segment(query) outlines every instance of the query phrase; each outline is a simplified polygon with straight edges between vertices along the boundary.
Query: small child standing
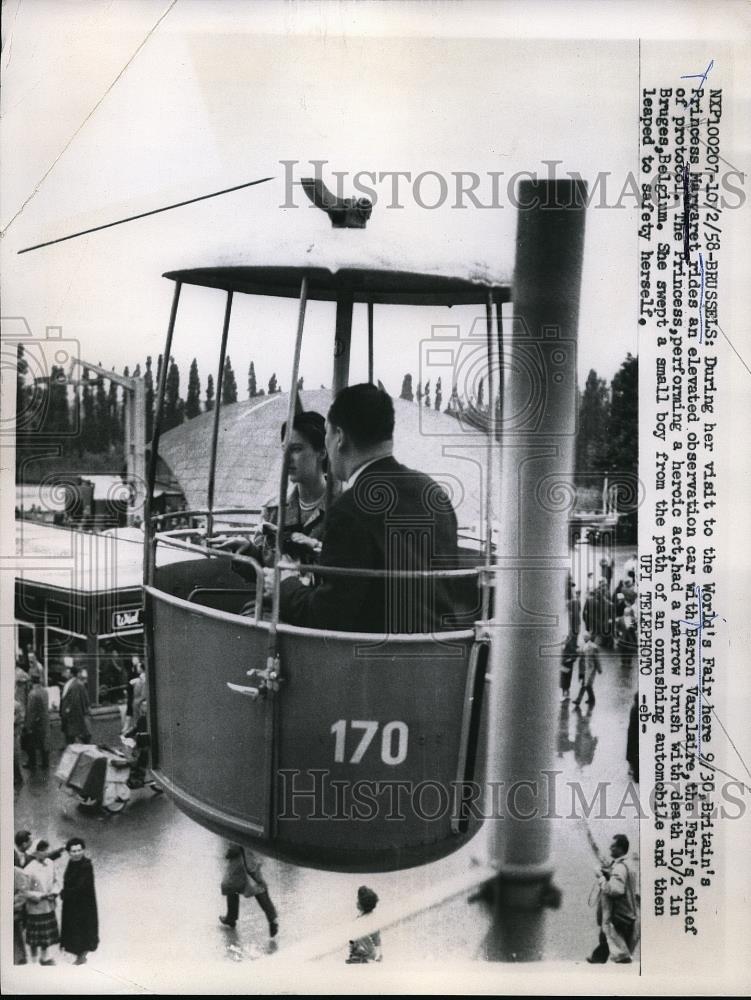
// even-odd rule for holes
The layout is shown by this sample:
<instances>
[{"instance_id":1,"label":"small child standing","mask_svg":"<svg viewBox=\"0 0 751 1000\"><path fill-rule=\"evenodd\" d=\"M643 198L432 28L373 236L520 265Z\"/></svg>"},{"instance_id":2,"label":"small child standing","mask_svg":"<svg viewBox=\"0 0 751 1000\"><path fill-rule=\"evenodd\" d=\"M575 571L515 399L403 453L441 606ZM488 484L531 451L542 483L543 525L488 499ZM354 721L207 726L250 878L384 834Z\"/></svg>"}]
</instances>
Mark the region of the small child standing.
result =
<instances>
[{"instance_id":1,"label":"small child standing","mask_svg":"<svg viewBox=\"0 0 751 1000\"><path fill-rule=\"evenodd\" d=\"M579 671L580 689L574 703L575 708L579 706L585 691L587 695L587 705L591 708L595 706L594 683L596 674L602 673L598 647L590 634L585 632L583 636L584 644L579 662Z\"/></svg>"}]
</instances>

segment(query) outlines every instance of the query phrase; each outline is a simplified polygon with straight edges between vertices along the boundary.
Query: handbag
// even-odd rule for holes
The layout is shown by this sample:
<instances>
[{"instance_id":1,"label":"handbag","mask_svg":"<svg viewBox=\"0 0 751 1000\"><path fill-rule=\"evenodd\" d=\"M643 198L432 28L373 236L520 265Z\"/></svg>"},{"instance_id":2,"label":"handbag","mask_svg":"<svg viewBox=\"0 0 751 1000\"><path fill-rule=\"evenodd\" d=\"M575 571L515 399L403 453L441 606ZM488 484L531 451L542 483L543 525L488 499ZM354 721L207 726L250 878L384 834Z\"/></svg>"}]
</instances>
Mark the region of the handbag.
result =
<instances>
[{"instance_id":1,"label":"handbag","mask_svg":"<svg viewBox=\"0 0 751 1000\"><path fill-rule=\"evenodd\" d=\"M260 875L260 867L253 870L249 870L244 850L242 853L242 860L245 873L245 885L242 893L245 898L252 898L261 894L267 891L267 887Z\"/></svg>"},{"instance_id":2,"label":"handbag","mask_svg":"<svg viewBox=\"0 0 751 1000\"><path fill-rule=\"evenodd\" d=\"M259 884L247 871L246 873L245 886L242 895L246 898L252 898L267 890L266 889L265 885Z\"/></svg>"}]
</instances>

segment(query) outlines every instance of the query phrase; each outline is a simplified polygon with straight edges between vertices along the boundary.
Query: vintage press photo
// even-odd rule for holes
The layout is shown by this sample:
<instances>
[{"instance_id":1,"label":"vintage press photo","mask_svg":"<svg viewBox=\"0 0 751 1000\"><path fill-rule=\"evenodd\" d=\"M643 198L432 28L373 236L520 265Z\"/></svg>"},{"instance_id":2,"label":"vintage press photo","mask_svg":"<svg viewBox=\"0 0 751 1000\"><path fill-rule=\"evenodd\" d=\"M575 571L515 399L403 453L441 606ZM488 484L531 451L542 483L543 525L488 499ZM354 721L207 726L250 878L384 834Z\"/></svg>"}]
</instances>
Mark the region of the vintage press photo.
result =
<instances>
[{"instance_id":1,"label":"vintage press photo","mask_svg":"<svg viewBox=\"0 0 751 1000\"><path fill-rule=\"evenodd\" d=\"M751 340L743 304L748 281L749 15L743 4L292 3L230 0L4 0L2 50L2 828L2 975L8 993L700 993L743 994L749 989L749 632L747 624Z\"/></svg>"}]
</instances>

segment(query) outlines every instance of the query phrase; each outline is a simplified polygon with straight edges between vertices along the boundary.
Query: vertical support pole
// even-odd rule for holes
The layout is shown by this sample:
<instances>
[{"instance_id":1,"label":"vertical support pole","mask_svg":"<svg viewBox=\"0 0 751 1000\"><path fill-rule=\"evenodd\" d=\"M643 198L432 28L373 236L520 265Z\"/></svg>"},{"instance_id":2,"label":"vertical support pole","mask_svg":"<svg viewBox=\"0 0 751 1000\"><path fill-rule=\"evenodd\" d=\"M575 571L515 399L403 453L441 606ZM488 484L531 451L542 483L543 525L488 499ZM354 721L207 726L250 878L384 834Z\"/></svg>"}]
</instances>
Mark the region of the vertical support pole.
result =
<instances>
[{"instance_id":1,"label":"vertical support pole","mask_svg":"<svg viewBox=\"0 0 751 1000\"><path fill-rule=\"evenodd\" d=\"M332 392L334 396L348 384L350 361L353 306L353 301L351 297L345 297L337 300L334 352L334 362L332 384Z\"/></svg>"},{"instance_id":2,"label":"vertical support pole","mask_svg":"<svg viewBox=\"0 0 751 1000\"><path fill-rule=\"evenodd\" d=\"M489 292L486 307L486 347L488 402L488 417L486 459L485 520L485 566L489 567L493 560L492 518L493 502L493 467L496 445L495 420L495 384L494 373L493 306L492 292ZM485 623L489 619L490 605L490 579L486 573L482 588L482 619Z\"/></svg>"},{"instance_id":3,"label":"vertical support pole","mask_svg":"<svg viewBox=\"0 0 751 1000\"><path fill-rule=\"evenodd\" d=\"M226 351L233 299L233 291L228 290L223 325L218 372L217 377L215 403L213 418L212 435L207 492L207 503L208 511L206 529L206 539L210 538L213 533L213 513L215 490L215 478L220 417Z\"/></svg>"},{"instance_id":4,"label":"vertical support pole","mask_svg":"<svg viewBox=\"0 0 751 1000\"><path fill-rule=\"evenodd\" d=\"M133 486L134 482L133 469L134 460L133 437L134 432L132 406L132 391L127 385L122 384L123 402L124 449L126 466L126 479L130 487L130 496L131 500L126 511L126 524L131 525L133 518Z\"/></svg>"},{"instance_id":5,"label":"vertical support pole","mask_svg":"<svg viewBox=\"0 0 751 1000\"><path fill-rule=\"evenodd\" d=\"M503 304L499 297L496 305L497 347L498 373L498 394L496 430L500 441L502 442L504 415L505 369L505 352L502 310ZM499 469L499 478L502 473Z\"/></svg>"},{"instance_id":6,"label":"vertical support pole","mask_svg":"<svg viewBox=\"0 0 751 1000\"><path fill-rule=\"evenodd\" d=\"M288 471L292 428L296 410L298 377L308 291L308 277L304 276L301 283L297 327L287 419L288 432L285 438L280 483L272 599L272 608L268 639L267 671L278 679L282 673L278 648L278 627L280 610L281 556L287 504ZM265 711L265 727L266 747L271 747L265 777L265 800L268 805L267 828L271 837L276 834L277 824L276 793L274 781L277 770L279 755L279 706L272 687L270 702Z\"/></svg>"},{"instance_id":7,"label":"vertical support pole","mask_svg":"<svg viewBox=\"0 0 751 1000\"><path fill-rule=\"evenodd\" d=\"M175 285L171 310L155 407L153 430L149 459L144 510L144 582L149 585L153 585L154 553L152 542L154 530L151 520L151 510L158 460L158 450L161 432L161 423L166 384L166 379L182 283L178 281ZM150 703L153 707L153 691L149 690Z\"/></svg>"},{"instance_id":8,"label":"vertical support pole","mask_svg":"<svg viewBox=\"0 0 751 1000\"><path fill-rule=\"evenodd\" d=\"M131 523L136 516L143 518L143 507L145 498L146 484L145 435L145 390L143 378L133 378L133 390L129 395L131 418L131 431L133 438L133 478L134 490L133 503L131 511Z\"/></svg>"},{"instance_id":9,"label":"vertical support pole","mask_svg":"<svg viewBox=\"0 0 751 1000\"><path fill-rule=\"evenodd\" d=\"M353 300L349 298L341 298L337 300L332 386L332 401L340 390L348 385L349 372L353 306ZM331 508L337 487L332 475L327 479L326 502L327 510Z\"/></svg>"},{"instance_id":10,"label":"vertical support pole","mask_svg":"<svg viewBox=\"0 0 751 1000\"><path fill-rule=\"evenodd\" d=\"M532 961L542 957L544 924L543 909L551 891L549 772L554 761L556 724L556 687L561 640L566 631L565 584L568 565L568 505L555 502L562 486L571 488L576 422L576 344L584 234L586 185L580 181L527 181L520 183L514 283L514 323L508 360L510 373L504 405L503 533L499 556L504 568L496 573L496 601L492 648L492 677L489 732L488 778L518 792L505 802L503 821L491 820L489 850L500 871L495 884L496 926L489 940L488 958Z\"/></svg>"},{"instance_id":11,"label":"vertical support pole","mask_svg":"<svg viewBox=\"0 0 751 1000\"><path fill-rule=\"evenodd\" d=\"M374 384L374 322L373 303L368 301L367 306L368 328L368 380L370 384Z\"/></svg>"},{"instance_id":12,"label":"vertical support pole","mask_svg":"<svg viewBox=\"0 0 751 1000\"><path fill-rule=\"evenodd\" d=\"M291 385L286 425L289 432L285 436L282 466L280 478L279 501L274 562L274 581L271 622L269 634L270 654L272 658L276 655L276 630L279 618L280 584L281 576L279 568L282 556L283 538L286 520L288 477L288 472L291 436L296 409L300 358L307 299L308 280L307 276L302 279L300 292L297 329L293 361Z\"/></svg>"},{"instance_id":13,"label":"vertical support pole","mask_svg":"<svg viewBox=\"0 0 751 1000\"><path fill-rule=\"evenodd\" d=\"M87 686L90 703L94 705L98 704L99 670L99 646L97 632L88 632L86 642L86 649L87 653L86 658L88 674Z\"/></svg>"},{"instance_id":14,"label":"vertical support pole","mask_svg":"<svg viewBox=\"0 0 751 1000\"><path fill-rule=\"evenodd\" d=\"M182 284L179 280L175 285L156 400L144 503L144 583L153 586L156 557L156 546L154 542L155 528L151 521L151 511L156 475L167 374ZM153 669L153 630L149 608L149 596L144 593L145 616L146 626L144 630L144 651L148 690L149 732L151 736L152 767L159 767L159 736L155 673Z\"/></svg>"},{"instance_id":15,"label":"vertical support pole","mask_svg":"<svg viewBox=\"0 0 751 1000\"><path fill-rule=\"evenodd\" d=\"M47 612L47 603L45 599L43 610L43 647L41 657L42 662L44 665L44 684L48 687L49 651L49 642ZM34 642L33 648L36 652L36 642ZM36 629L34 629L34 640L36 637Z\"/></svg>"}]
</instances>

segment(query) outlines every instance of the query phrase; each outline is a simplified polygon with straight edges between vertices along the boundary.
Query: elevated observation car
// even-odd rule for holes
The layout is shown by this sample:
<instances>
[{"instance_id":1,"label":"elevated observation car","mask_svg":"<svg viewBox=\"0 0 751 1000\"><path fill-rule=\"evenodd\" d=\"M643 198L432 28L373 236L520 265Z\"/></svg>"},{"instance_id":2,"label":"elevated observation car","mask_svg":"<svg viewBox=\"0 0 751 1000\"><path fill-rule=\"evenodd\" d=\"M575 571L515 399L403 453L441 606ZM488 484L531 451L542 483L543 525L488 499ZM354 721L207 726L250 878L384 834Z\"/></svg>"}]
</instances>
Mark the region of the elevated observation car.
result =
<instances>
[{"instance_id":1,"label":"elevated observation car","mask_svg":"<svg viewBox=\"0 0 751 1000\"><path fill-rule=\"evenodd\" d=\"M485 781L488 733L497 741L497 713L488 720L488 666L501 660L498 633L490 628L496 572L491 535L492 461L488 461L485 535L476 547L462 546L456 565L433 573L450 579L462 611L455 629L434 634L371 634L302 628L281 623L278 567L270 613L264 613L262 566L243 556L256 580L255 588L233 570L230 556L208 543L219 519L250 512L218 508L214 502L220 399L215 405L206 508L179 513L201 521L201 528L171 530L168 516L150 516L149 501L155 479L167 366L162 366L146 500L145 607L150 719L155 777L184 813L218 834L294 863L340 871L387 871L422 864L453 852L478 832L482 816L471 790ZM391 304L419 307L470 304L485 308L490 425L486 440L489 460L497 439L497 419L503 412L504 335L501 306L511 300L511 285L378 269L328 270L310 267L214 267L166 273L175 288L163 357L170 357L181 289L186 284L214 288L226 294L216 385L221 385L234 295L297 297L299 304L287 423L292 426L307 301L336 302L332 390L334 394L348 383L353 304L368 304L369 378L373 381L374 305ZM555 237L538 249L529 280L556 307L573 273L573 316L577 310L582 227L578 217ZM195 559L157 567L156 552L160 546L175 546L195 554ZM280 478L279 540L283 532L289 456L285 450ZM559 269L546 291L541 277L551 267ZM315 568L319 577L346 571L322 566ZM519 238L522 258L536 254ZM380 575L374 570L347 571L350 575ZM253 601L253 614L239 613ZM526 233L534 241L536 221ZM528 726L534 747L535 725Z\"/></svg>"}]
</instances>

